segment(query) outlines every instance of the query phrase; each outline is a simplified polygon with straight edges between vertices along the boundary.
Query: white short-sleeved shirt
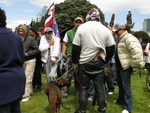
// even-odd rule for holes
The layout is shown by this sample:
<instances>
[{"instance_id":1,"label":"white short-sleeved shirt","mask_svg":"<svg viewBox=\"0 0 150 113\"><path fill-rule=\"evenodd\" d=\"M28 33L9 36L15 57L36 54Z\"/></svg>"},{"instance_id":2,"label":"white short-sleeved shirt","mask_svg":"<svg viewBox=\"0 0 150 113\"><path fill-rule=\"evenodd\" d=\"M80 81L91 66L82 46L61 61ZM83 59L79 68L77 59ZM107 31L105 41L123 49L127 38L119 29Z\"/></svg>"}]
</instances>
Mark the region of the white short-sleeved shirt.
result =
<instances>
[{"instance_id":1,"label":"white short-sleeved shirt","mask_svg":"<svg viewBox=\"0 0 150 113\"><path fill-rule=\"evenodd\" d=\"M108 47L109 47L115 44L114 38L113 37L109 29L103 25L99 22L95 21L89 21L79 26L75 35L73 42L74 45L81 46L81 51L79 63L82 64L86 63L94 58L99 50L102 49L103 51L103 53L99 55L103 58L104 60L106 56L106 52L105 48Z\"/></svg>"},{"instance_id":2,"label":"white short-sleeved shirt","mask_svg":"<svg viewBox=\"0 0 150 113\"><path fill-rule=\"evenodd\" d=\"M68 40L67 32L66 32L64 37L63 40L64 42L68 43L69 39Z\"/></svg>"}]
</instances>

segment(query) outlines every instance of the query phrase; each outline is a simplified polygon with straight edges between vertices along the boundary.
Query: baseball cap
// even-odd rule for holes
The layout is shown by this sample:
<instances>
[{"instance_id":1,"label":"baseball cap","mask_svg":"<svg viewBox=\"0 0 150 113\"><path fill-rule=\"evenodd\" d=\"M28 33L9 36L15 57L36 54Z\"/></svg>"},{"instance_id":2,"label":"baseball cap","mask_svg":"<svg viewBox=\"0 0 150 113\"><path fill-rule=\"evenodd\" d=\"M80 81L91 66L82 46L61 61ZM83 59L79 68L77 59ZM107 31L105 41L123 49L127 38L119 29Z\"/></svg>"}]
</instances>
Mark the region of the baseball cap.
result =
<instances>
[{"instance_id":1,"label":"baseball cap","mask_svg":"<svg viewBox=\"0 0 150 113\"><path fill-rule=\"evenodd\" d=\"M116 25L114 26L112 31L116 32L117 31L120 29L125 29L126 27L126 25L121 23L116 23L118 24L114 24Z\"/></svg>"},{"instance_id":2,"label":"baseball cap","mask_svg":"<svg viewBox=\"0 0 150 113\"><path fill-rule=\"evenodd\" d=\"M84 21L82 17L76 17L74 21L75 22L78 20L82 22L83 24Z\"/></svg>"},{"instance_id":3,"label":"baseball cap","mask_svg":"<svg viewBox=\"0 0 150 113\"><path fill-rule=\"evenodd\" d=\"M53 31L54 30L50 27L46 27L44 31L45 32Z\"/></svg>"},{"instance_id":4,"label":"baseball cap","mask_svg":"<svg viewBox=\"0 0 150 113\"><path fill-rule=\"evenodd\" d=\"M93 8L87 13L86 20L87 21L99 21L100 19L100 14L98 10L99 9Z\"/></svg>"}]
</instances>

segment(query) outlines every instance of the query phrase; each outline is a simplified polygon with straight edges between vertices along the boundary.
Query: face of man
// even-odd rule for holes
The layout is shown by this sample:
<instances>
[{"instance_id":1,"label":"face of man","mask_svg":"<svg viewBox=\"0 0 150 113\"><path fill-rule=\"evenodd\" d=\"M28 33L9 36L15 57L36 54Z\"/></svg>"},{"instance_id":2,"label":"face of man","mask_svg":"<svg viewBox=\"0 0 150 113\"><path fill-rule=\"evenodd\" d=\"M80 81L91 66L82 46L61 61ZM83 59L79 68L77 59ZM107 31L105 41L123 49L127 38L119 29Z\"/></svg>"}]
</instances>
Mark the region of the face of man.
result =
<instances>
[{"instance_id":1,"label":"face of man","mask_svg":"<svg viewBox=\"0 0 150 113\"><path fill-rule=\"evenodd\" d=\"M82 23L82 21L80 20L76 20L74 23L75 28L78 28Z\"/></svg>"},{"instance_id":2,"label":"face of man","mask_svg":"<svg viewBox=\"0 0 150 113\"><path fill-rule=\"evenodd\" d=\"M124 29L120 29L115 32L115 33L117 36L121 36L124 31Z\"/></svg>"},{"instance_id":3,"label":"face of man","mask_svg":"<svg viewBox=\"0 0 150 113\"><path fill-rule=\"evenodd\" d=\"M45 32L45 35L48 40L51 39L53 32L54 31L47 31L49 32Z\"/></svg>"}]
</instances>

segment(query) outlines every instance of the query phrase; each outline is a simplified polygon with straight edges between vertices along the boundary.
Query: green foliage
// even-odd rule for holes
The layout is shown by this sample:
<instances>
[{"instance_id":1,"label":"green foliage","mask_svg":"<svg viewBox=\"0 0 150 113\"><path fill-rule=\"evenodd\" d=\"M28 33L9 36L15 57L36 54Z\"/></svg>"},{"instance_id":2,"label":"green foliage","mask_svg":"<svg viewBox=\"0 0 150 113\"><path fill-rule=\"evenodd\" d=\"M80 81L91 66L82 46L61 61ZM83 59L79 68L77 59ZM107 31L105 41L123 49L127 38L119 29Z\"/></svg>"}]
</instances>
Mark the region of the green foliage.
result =
<instances>
[{"instance_id":1,"label":"green foliage","mask_svg":"<svg viewBox=\"0 0 150 113\"><path fill-rule=\"evenodd\" d=\"M142 38L144 43L146 43L150 41L150 37L149 37L148 33L147 33L144 31L137 31L133 33L134 36L138 38Z\"/></svg>"},{"instance_id":2,"label":"green foliage","mask_svg":"<svg viewBox=\"0 0 150 113\"><path fill-rule=\"evenodd\" d=\"M92 8L98 8L100 12L102 22L104 22L104 16L102 12L100 10L96 5L90 3L89 1L85 0L67 0L62 3L58 4L55 5L55 17L57 21L60 32L61 31L68 27L72 26L73 24L74 19L78 16L79 16L83 17L84 21L87 14L88 11Z\"/></svg>"},{"instance_id":3,"label":"green foliage","mask_svg":"<svg viewBox=\"0 0 150 113\"><path fill-rule=\"evenodd\" d=\"M104 14L102 12L96 5L90 3L89 1L85 0L65 0L64 2L59 4L55 4L55 18L56 18L59 30L61 31L73 25L73 22L76 17L79 16L83 17L84 21L86 17L86 16L88 12L91 8L97 8L99 10L101 18L101 21L104 25L105 23ZM39 27L43 27L45 21L48 16L47 12L43 17L42 15L41 21L36 23L37 25L35 26ZM49 8L47 11L48 13Z\"/></svg>"},{"instance_id":4,"label":"green foliage","mask_svg":"<svg viewBox=\"0 0 150 113\"><path fill-rule=\"evenodd\" d=\"M147 91L146 87L146 83L145 83L147 71L141 69L141 78L139 75L139 69L136 69L136 74L131 76L131 83L133 98L133 109L132 113L149 113L150 109L150 99L149 101L150 96L150 92ZM33 95L29 101L25 103L21 103L22 111L22 113L50 113L48 100L43 90L41 92L34 92ZM78 107L78 97L74 95L74 88L73 81L69 91L69 95L68 99L62 99L64 106L69 107L72 109L66 109L62 107L60 113L73 113ZM118 88L119 87L115 86L115 91L113 95L107 95L107 101L106 99L107 105L107 113L121 113L121 112L123 109L123 107L116 104L114 102L118 95ZM97 113L97 105L93 107L91 104L91 102L88 102L87 108L87 112L85 113ZM44 89L44 88L46 84L46 76L42 76L42 89Z\"/></svg>"}]
</instances>

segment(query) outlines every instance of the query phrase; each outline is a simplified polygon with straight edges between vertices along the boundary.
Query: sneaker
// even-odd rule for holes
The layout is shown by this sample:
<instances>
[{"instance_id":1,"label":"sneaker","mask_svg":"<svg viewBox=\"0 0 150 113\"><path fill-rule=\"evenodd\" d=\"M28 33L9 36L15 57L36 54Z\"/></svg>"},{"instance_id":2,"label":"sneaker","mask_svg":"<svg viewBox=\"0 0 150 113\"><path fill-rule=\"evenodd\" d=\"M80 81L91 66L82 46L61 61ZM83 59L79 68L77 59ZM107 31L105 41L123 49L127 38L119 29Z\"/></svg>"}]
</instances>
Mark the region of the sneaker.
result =
<instances>
[{"instance_id":1,"label":"sneaker","mask_svg":"<svg viewBox=\"0 0 150 113\"><path fill-rule=\"evenodd\" d=\"M90 96L88 99L89 102L92 102L93 100Z\"/></svg>"},{"instance_id":2,"label":"sneaker","mask_svg":"<svg viewBox=\"0 0 150 113\"><path fill-rule=\"evenodd\" d=\"M20 101L25 102L29 101L29 97L25 98L24 98Z\"/></svg>"},{"instance_id":3,"label":"sneaker","mask_svg":"<svg viewBox=\"0 0 150 113\"><path fill-rule=\"evenodd\" d=\"M122 112L123 113L130 113L128 111L124 109Z\"/></svg>"},{"instance_id":4,"label":"sneaker","mask_svg":"<svg viewBox=\"0 0 150 113\"><path fill-rule=\"evenodd\" d=\"M108 92L108 95L111 95L115 92Z\"/></svg>"},{"instance_id":5,"label":"sneaker","mask_svg":"<svg viewBox=\"0 0 150 113\"><path fill-rule=\"evenodd\" d=\"M66 93L65 93L61 95L63 96L62 97L67 99L68 98L68 94Z\"/></svg>"}]
</instances>

